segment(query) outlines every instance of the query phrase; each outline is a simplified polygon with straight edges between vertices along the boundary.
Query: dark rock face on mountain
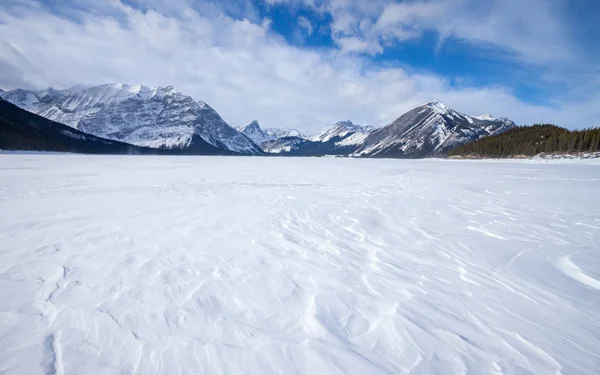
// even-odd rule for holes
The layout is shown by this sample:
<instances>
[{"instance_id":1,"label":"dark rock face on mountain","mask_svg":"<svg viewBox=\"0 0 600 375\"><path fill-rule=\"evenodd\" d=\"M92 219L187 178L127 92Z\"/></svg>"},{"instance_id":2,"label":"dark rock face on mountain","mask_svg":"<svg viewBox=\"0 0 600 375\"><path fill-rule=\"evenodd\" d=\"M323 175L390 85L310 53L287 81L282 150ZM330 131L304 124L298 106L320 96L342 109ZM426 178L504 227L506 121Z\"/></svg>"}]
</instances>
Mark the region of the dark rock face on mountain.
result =
<instances>
[{"instance_id":1,"label":"dark rock face on mountain","mask_svg":"<svg viewBox=\"0 0 600 375\"><path fill-rule=\"evenodd\" d=\"M356 153L357 156L370 157L389 157L412 158L428 157L442 155L455 148L483 137L500 133L515 126L513 122L505 118L496 119L488 115L477 117L469 116L450 109L435 99L406 113L390 124L370 133Z\"/></svg>"},{"instance_id":2,"label":"dark rock face on mountain","mask_svg":"<svg viewBox=\"0 0 600 375\"><path fill-rule=\"evenodd\" d=\"M228 125L209 105L177 92L171 86L159 87L132 86L121 84L111 84L98 86L77 86L64 90L47 89L37 92L27 90L17 89L0 94L6 100L36 114L94 135L146 147L175 149L191 151L197 150L199 144L207 144L221 151L229 151L241 154L262 154L261 149L246 136Z\"/></svg>"}]
</instances>

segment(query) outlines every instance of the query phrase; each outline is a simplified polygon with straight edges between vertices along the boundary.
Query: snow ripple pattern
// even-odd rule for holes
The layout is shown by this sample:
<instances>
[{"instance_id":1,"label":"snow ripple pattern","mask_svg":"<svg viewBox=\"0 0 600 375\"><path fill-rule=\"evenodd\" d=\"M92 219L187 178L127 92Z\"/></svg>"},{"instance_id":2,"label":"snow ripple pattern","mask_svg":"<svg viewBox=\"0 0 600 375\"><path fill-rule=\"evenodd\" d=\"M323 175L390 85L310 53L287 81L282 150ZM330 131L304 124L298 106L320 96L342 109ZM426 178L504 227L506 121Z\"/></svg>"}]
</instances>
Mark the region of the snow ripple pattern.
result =
<instances>
[{"instance_id":1,"label":"snow ripple pattern","mask_svg":"<svg viewBox=\"0 0 600 375\"><path fill-rule=\"evenodd\" d=\"M0 374L467 374L577 374L596 373L600 366L600 295L594 283L600 273L600 215L596 205L600 187L598 162L576 161L568 163L370 160L316 158L146 157L2 154L0 162Z\"/></svg>"}]
</instances>

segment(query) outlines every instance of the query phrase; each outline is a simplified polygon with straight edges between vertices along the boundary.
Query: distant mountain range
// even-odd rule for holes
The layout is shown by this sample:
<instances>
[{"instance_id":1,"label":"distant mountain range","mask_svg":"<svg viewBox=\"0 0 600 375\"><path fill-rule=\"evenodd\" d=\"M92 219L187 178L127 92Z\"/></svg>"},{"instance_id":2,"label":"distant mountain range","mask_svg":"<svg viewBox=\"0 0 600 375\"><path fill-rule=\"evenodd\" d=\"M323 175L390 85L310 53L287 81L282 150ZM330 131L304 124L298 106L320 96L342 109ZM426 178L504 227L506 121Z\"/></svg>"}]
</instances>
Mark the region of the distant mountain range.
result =
<instances>
[{"instance_id":1,"label":"distant mountain range","mask_svg":"<svg viewBox=\"0 0 600 375\"><path fill-rule=\"evenodd\" d=\"M388 157L415 158L445 155L449 150L487 136L503 132L515 126L513 122L505 118L496 119L489 115L477 117L469 116L450 109L437 100L433 100L406 113L390 124L380 129L375 129L356 125L349 121L338 122L323 133L310 139L302 139L298 137L287 137L261 143L261 147L265 152L283 155L349 155L359 157Z\"/></svg>"},{"instance_id":2,"label":"distant mountain range","mask_svg":"<svg viewBox=\"0 0 600 375\"><path fill-rule=\"evenodd\" d=\"M362 126L356 125L349 121L342 121L335 124L330 128L321 134L309 139L298 137L284 137L262 143L261 148L267 153L283 155L312 156L335 155L349 155L354 153L363 143L373 128L369 126Z\"/></svg>"},{"instance_id":3,"label":"distant mountain range","mask_svg":"<svg viewBox=\"0 0 600 375\"><path fill-rule=\"evenodd\" d=\"M137 146L188 154L237 154L252 155L271 154L304 156L345 155L359 157L391 157L412 158L444 155L452 149L487 136L500 133L514 127L514 123L506 118L495 118L490 115L474 117L450 109L437 100L432 101L409 111L390 124L379 129L354 124L350 121L338 122L321 134L310 138L295 129L262 129L256 120L235 129L227 124L216 111L207 104L180 93L170 86L162 87L131 86L122 84L109 84L98 86L77 86L64 90L48 89L37 91L18 89L0 93L0 97L28 111L92 135Z\"/></svg>"},{"instance_id":4,"label":"distant mountain range","mask_svg":"<svg viewBox=\"0 0 600 375\"><path fill-rule=\"evenodd\" d=\"M265 142L285 137L292 137L307 138L306 135L295 129L285 128L267 128L263 130L259 125L258 121L255 120L244 126L237 127L236 129L241 132L252 140L255 144L259 145Z\"/></svg>"}]
</instances>

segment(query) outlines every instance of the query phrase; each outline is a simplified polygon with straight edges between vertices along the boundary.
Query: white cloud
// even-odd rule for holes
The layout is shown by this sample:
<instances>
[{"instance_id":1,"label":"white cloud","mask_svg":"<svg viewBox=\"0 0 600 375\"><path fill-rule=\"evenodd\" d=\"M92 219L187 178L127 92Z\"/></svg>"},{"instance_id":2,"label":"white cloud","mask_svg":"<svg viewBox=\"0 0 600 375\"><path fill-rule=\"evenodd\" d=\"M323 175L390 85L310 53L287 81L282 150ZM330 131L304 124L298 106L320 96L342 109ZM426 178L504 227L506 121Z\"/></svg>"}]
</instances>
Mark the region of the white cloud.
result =
<instances>
[{"instance_id":1,"label":"white cloud","mask_svg":"<svg viewBox=\"0 0 600 375\"><path fill-rule=\"evenodd\" d=\"M299 16L297 20L299 27L303 29L309 36L313 34L313 27L311 21L307 18L303 16Z\"/></svg>"},{"instance_id":2,"label":"white cloud","mask_svg":"<svg viewBox=\"0 0 600 375\"><path fill-rule=\"evenodd\" d=\"M384 8L379 5L369 9L357 4L370 18L350 18L346 24L338 23L340 49L303 49L286 44L285 39L270 30L270 20L252 16L253 21L235 19L227 15L236 11L219 12L213 6L206 15L201 7L182 2L166 11L152 8L157 0L145 0L147 12L141 11L113 0L109 9L93 12L80 11L76 22L29 3L13 7L13 11L0 13L0 70L0 87L8 89L18 86L64 87L81 83L98 84L112 82L153 85L172 85L181 92L211 104L231 125L240 125L256 118L265 127L296 127L309 133L316 132L339 120L350 119L361 124L384 125L411 108L436 97L458 110L476 114L489 112L496 116L509 116L519 123L556 122L562 125L587 125L580 122L600 116L599 110L589 111L594 105L581 102L576 105L558 102L555 108L525 104L517 99L507 87L453 88L444 79L431 74L414 74L398 67L381 67L364 57L348 55L348 51L377 53L382 46L356 36L375 28L375 24ZM341 0L332 3L345 11ZM424 13L414 12L420 18ZM589 108L584 115L582 108Z\"/></svg>"},{"instance_id":3,"label":"white cloud","mask_svg":"<svg viewBox=\"0 0 600 375\"><path fill-rule=\"evenodd\" d=\"M384 30L401 25L409 25L418 24L423 20L438 19L448 10L449 2L404 2L402 3L392 3L385 6L378 18L375 27L380 30ZM419 25L420 27L424 27L424 25Z\"/></svg>"},{"instance_id":4,"label":"white cloud","mask_svg":"<svg viewBox=\"0 0 600 375\"><path fill-rule=\"evenodd\" d=\"M377 42L369 42L361 39L357 37L340 37L335 40L335 42L340 48L343 53L365 53L371 55L375 55L379 54L383 51L383 47Z\"/></svg>"},{"instance_id":5,"label":"white cloud","mask_svg":"<svg viewBox=\"0 0 600 375\"><path fill-rule=\"evenodd\" d=\"M453 37L475 44L483 45L487 44L506 49L513 58L532 64L543 64L567 61L577 59L578 52L568 37L568 33L560 17L562 10L558 5L562 2L555 0L485 0L407 0L400 2L377 0L360 2L348 0L330 0L318 9L331 15L332 19L332 35L334 39L353 38L373 44L374 48L362 48L371 54L382 41L401 41L419 38L424 31L431 30L439 33L441 39Z\"/></svg>"}]
</instances>

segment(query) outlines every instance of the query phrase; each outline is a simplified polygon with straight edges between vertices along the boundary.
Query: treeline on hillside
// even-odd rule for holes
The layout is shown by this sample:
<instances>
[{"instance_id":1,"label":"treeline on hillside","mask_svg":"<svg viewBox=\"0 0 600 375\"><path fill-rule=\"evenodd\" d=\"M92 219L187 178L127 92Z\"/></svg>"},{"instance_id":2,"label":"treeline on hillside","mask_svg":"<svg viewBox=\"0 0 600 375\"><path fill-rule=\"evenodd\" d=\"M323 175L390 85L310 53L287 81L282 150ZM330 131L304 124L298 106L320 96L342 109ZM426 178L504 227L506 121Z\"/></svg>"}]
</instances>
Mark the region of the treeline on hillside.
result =
<instances>
[{"instance_id":1,"label":"treeline on hillside","mask_svg":"<svg viewBox=\"0 0 600 375\"><path fill-rule=\"evenodd\" d=\"M542 153L566 153L595 152L600 150L600 128L593 128L572 131L553 125L539 125L516 127L500 134L483 138L450 151L448 156L461 156L490 157L494 158L511 157L519 155L533 156Z\"/></svg>"}]
</instances>

